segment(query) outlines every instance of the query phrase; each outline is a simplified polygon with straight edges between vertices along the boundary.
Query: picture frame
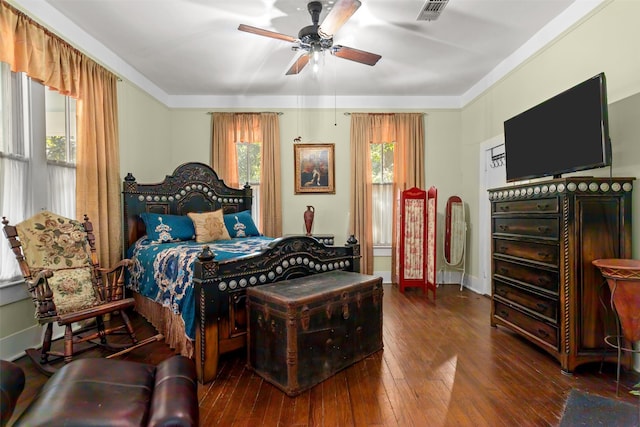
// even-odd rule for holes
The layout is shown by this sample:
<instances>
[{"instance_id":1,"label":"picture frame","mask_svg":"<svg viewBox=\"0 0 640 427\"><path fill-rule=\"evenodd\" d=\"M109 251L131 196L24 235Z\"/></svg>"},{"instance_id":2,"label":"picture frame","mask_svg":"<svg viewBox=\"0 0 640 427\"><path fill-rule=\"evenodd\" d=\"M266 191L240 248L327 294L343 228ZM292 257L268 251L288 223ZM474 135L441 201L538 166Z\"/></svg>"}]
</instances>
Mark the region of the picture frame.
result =
<instances>
[{"instance_id":1,"label":"picture frame","mask_svg":"<svg viewBox=\"0 0 640 427\"><path fill-rule=\"evenodd\" d=\"M334 144L304 143L294 144L294 159L295 163L294 172L294 182L295 194L335 194L335 184L334 180L335 174L334 149Z\"/></svg>"}]
</instances>

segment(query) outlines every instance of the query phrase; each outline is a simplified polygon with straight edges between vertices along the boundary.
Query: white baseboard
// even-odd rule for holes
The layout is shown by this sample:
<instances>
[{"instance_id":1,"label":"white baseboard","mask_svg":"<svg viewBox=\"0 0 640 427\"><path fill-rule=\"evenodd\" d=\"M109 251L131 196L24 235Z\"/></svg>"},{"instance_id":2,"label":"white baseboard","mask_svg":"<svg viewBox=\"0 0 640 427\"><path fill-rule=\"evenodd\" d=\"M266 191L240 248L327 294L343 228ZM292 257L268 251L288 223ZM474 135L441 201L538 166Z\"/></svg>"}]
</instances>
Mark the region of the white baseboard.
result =
<instances>
[{"instance_id":1,"label":"white baseboard","mask_svg":"<svg viewBox=\"0 0 640 427\"><path fill-rule=\"evenodd\" d=\"M40 346L41 342L42 327L35 325L33 326L0 339L0 359L13 361L25 355L25 349Z\"/></svg>"},{"instance_id":2,"label":"white baseboard","mask_svg":"<svg viewBox=\"0 0 640 427\"><path fill-rule=\"evenodd\" d=\"M475 277L476 276L465 275L464 286L465 287L472 291L481 295L486 295L490 296L490 294L488 294L484 291L484 287L482 281Z\"/></svg>"},{"instance_id":3,"label":"white baseboard","mask_svg":"<svg viewBox=\"0 0 640 427\"><path fill-rule=\"evenodd\" d=\"M374 271L373 274L375 276L382 277L383 281L383 284L390 284L391 282L391 272L389 271Z\"/></svg>"},{"instance_id":4,"label":"white baseboard","mask_svg":"<svg viewBox=\"0 0 640 427\"><path fill-rule=\"evenodd\" d=\"M447 284L454 283L459 283L460 279L460 272L450 271L441 271L438 273L437 282L438 284L447 283ZM482 282L475 277L465 274L464 281L464 287L465 287L479 294L485 294L482 287ZM374 276L382 277L384 284L391 284L391 271L373 271Z\"/></svg>"}]
</instances>

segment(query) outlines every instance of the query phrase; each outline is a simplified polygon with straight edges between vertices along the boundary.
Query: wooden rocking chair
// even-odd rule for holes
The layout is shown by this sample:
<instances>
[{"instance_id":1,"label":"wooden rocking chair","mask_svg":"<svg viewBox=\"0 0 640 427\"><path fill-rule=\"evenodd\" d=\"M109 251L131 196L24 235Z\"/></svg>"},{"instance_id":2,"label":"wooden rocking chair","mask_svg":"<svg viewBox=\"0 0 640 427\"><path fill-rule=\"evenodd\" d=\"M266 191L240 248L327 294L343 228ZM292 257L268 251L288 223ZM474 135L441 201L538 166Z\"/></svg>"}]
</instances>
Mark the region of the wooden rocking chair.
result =
<instances>
[{"instance_id":1,"label":"wooden rocking chair","mask_svg":"<svg viewBox=\"0 0 640 427\"><path fill-rule=\"evenodd\" d=\"M45 330L41 349L27 349L26 353L41 371L49 375L56 371L55 362L63 358L65 363L70 362L75 354L98 345L116 353L107 357L120 355L146 344L163 338L160 334L138 342L126 310L136 305L133 298L124 298L124 271L131 263L129 259L122 260L110 269L100 268L97 258L92 224L85 214L84 223L63 217L47 211L43 211L15 226L9 225L7 219L3 217L4 233L16 257L29 292L36 308L35 317ZM65 328L64 337L64 352L52 350L53 322ZM127 334L130 342L109 344L106 337L112 334ZM123 322L110 321L106 326L103 316L118 312ZM77 322L90 324L75 330L71 325Z\"/></svg>"}]
</instances>

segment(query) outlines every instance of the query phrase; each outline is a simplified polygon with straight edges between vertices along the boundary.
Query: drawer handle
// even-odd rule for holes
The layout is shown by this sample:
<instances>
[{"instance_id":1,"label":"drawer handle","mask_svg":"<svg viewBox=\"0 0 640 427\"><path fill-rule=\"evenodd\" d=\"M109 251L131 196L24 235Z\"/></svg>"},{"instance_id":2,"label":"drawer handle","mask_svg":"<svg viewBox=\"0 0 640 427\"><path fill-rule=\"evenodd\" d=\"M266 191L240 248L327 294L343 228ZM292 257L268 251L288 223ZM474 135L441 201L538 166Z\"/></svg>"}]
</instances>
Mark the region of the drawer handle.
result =
<instances>
[{"instance_id":1,"label":"drawer handle","mask_svg":"<svg viewBox=\"0 0 640 427\"><path fill-rule=\"evenodd\" d=\"M538 210L547 210L549 206L548 204L538 204L537 207Z\"/></svg>"},{"instance_id":2,"label":"drawer handle","mask_svg":"<svg viewBox=\"0 0 640 427\"><path fill-rule=\"evenodd\" d=\"M507 274L509 272L508 268L502 267L501 266L498 270L499 272L503 274Z\"/></svg>"},{"instance_id":3,"label":"drawer handle","mask_svg":"<svg viewBox=\"0 0 640 427\"><path fill-rule=\"evenodd\" d=\"M507 318L509 313L505 310L500 310L499 313L501 317Z\"/></svg>"},{"instance_id":4,"label":"drawer handle","mask_svg":"<svg viewBox=\"0 0 640 427\"><path fill-rule=\"evenodd\" d=\"M499 248L499 250L501 253L505 253L506 255L508 248L503 246Z\"/></svg>"},{"instance_id":5,"label":"drawer handle","mask_svg":"<svg viewBox=\"0 0 640 427\"><path fill-rule=\"evenodd\" d=\"M543 310L543 311L548 309L548 305L543 303L537 303L536 306L538 309Z\"/></svg>"},{"instance_id":6,"label":"drawer handle","mask_svg":"<svg viewBox=\"0 0 640 427\"><path fill-rule=\"evenodd\" d=\"M549 232L550 231L550 227L544 226L540 226L536 229L542 234L545 234Z\"/></svg>"},{"instance_id":7,"label":"drawer handle","mask_svg":"<svg viewBox=\"0 0 640 427\"><path fill-rule=\"evenodd\" d=\"M500 288L496 290L496 293L502 296L506 296L508 292L504 289Z\"/></svg>"},{"instance_id":8,"label":"drawer handle","mask_svg":"<svg viewBox=\"0 0 640 427\"><path fill-rule=\"evenodd\" d=\"M499 228L502 231L506 231L510 228L506 225L499 225L498 229Z\"/></svg>"},{"instance_id":9,"label":"drawer handle","mask_svg":"<svg viewBox=\"0 0 640 427\"><path fill-rule=\"evenodd\" d=\"M509 211L509 206L500 206L500 210L503 211Z\"/></svg>"},{"instance_id":10,"label":"drawer handle","mask_svg":"<svg viewBox=\"0 0 640 427\"><path fill-rule=\"evenodd\" d=\"M546 259L550 257L550 254L548 253L538 252L538 254L537 255L541 258Z\"/></svg>"},{"instance_id":11,"label":"drawer handle","mask_svg":"<svg viewBox=\"0 0 640 427\"><path fill-rule=\"evenodd\" d=\"M537 331L539 336L545 338L549 337L549 333L546 331L541 329L537 329L539 330Z\"/></svg>"}]
</instances>

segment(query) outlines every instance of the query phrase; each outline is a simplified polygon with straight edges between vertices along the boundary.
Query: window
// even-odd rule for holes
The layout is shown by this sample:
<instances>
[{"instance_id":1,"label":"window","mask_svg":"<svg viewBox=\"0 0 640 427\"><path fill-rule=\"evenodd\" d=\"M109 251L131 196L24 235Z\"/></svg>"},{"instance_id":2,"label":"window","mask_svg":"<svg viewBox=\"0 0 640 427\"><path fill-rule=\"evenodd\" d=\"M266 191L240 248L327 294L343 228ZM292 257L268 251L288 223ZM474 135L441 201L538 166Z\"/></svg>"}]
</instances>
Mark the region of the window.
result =
<instances>
[{"instance_id":1,"label":"window","mask_svg":"<svg viewBox=\"0 0 640 427\"><path fill-rule=\"evenodd\" d=\"M260 216L260 187L261 165L261 146L259 143L247 142L236 142L236 152L237 158L239 183L242 185L249 184L252 188L253 195L252 212L252 218L256 224L260 224L259 220Z\"/></svg>"},{"instance_id":2,"label":"window","mask_svg":"<svg viewBox=\"0 0 640 427\"><path fill-rule=\"evenodd\" d=\"M0 137L0 215L7 217L13 225L41 210L46 209L71 218L75 217L75 151L76 145L75 100L45 87L41 84L30 79L23 73L12 73L8 64L0 63L0 119L2 126ZM18 265L5 240L0 245L0 284L14 281L21 276Z\"/></svg>"},{"instance_id":3,"label":"window","mask_svg":"<svg viewBox=\"0 0 640 427\"><path fill-rule=\"evenodd\" d=\"M75 171L76 149L76 100L52 90L47 89L45 95L46 157L49 187L48 210L70 218L75 218Z\"/></svg>"},{"instance_id":4,"label":"window","mask_svg":"<svg viewBox=\"0 0 640 427\"><path fill-rule=\"evenodd\" d=\"M371 143L370 147L372 171L372 206L373 228L373 242L374 246L392 246L393 184L394 143Z\"/></svg>"}]
</instances>

